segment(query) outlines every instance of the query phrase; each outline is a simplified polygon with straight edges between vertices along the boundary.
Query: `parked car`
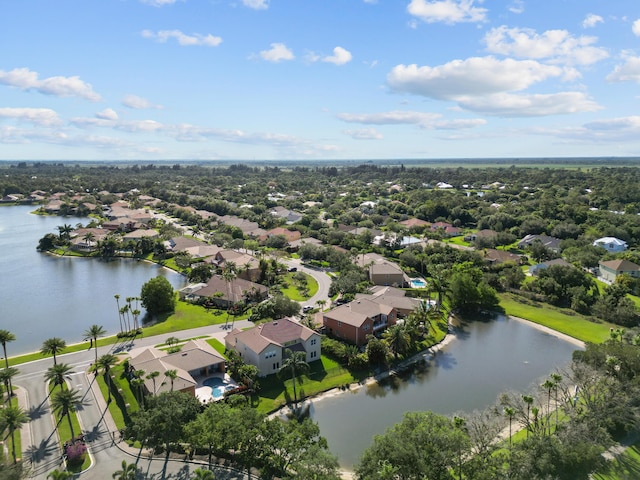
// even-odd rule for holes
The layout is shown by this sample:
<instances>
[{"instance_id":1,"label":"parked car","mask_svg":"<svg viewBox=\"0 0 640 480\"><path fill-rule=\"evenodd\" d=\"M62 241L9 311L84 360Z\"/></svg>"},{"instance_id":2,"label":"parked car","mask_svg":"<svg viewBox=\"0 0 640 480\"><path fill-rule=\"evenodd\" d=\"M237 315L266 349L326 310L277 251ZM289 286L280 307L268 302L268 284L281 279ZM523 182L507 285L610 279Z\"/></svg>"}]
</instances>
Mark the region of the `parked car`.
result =
<instances>
[{"instance_id":1,"label":"parked car","mask_svg":"<svg viewBox=\"0 0 640 480\"><path fill-rule=\"evenodd\" d=\"M307 313L312 310L313 310L313 307L309 305L304 305L302 309L303 313Z\"/></svg>"},{"instance_id":2,"label":"parked car","mask_svg":"<svg viewBox=\"0 0 640 480\"><path fill-rule=\"evenodd\" d=\"M287 271L290 272L295 272L297 271L297 267L289 267Z\"/></svg>"}]
</instances>

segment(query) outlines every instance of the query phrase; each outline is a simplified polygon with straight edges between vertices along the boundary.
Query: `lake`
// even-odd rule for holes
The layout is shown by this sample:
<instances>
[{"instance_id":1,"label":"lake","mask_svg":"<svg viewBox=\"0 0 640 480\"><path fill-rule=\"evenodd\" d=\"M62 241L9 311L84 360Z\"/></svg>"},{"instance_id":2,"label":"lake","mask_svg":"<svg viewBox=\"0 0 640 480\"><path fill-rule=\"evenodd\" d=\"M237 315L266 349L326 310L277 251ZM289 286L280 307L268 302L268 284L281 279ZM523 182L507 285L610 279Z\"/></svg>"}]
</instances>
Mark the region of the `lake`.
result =
<instances>
[{"instance_id":1,"label":"lake","mask_svg":"<svg viewBox=\"0 0 640 480\"><path fill-rule=\"evenodd\" d=\"M312 401L310 416L319 423L321 434L327 438L330 450L337 455L343 468L350 469L358 462L360 456L371 443L374 435L384 433L386 429L401 421L404 412L427 410L442 414L480 410L492 404L502 392L509 390L525 392L541 382L557 368L568 365L576 346L557 337L543 332L523 322L501 316L493 320L467 323L455 329L456 338L429 361L409 373L352 391Z\"/></svg>"},{"instance_id":2,"label":"lake","mask_svg":"<svg viewBox=\"0 0 640 480\"><path fill-rule=\"evenodd\" d=\"M126 297L139 296L143 283L159 275L165 276L176 289L185 285L185 279L181 275L152 263L128 259L103 260L94 258L58 257L38 252L36 248L39 240L47 233L58 233L57 227L66 223L75 227L78 222L87 223L87 218L40 216L29 213L38 207L32 206L2 206L0 210L0 300L3 309L0 318L0 328L13 332L17 339L6 346L10 356L39 350L43 341L54 336L62 337L69 343L81 342L85 330L93 324L102 325L110 335L115 334L120 330L117 307L114 295L119 293L121 306Z\"/></svg>"}]
</instances>

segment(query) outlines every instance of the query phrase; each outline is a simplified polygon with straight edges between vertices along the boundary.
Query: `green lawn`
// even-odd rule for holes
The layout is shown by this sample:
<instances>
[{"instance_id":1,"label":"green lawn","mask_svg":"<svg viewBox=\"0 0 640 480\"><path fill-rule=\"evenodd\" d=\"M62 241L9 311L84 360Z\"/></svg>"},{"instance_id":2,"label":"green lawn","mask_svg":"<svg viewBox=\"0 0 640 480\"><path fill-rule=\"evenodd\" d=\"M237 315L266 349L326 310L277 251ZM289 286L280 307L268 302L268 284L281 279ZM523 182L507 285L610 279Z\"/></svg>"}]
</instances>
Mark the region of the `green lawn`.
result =
<instances>
[{"instance_id":1,"label":"green lawn","mask_svg":"<svg viewBox=\"0 0 640 480\"><path fill-rule=\"evenodd\" d=\"M227 359L226 352L225 354L226 348L224 344L223 344L218 340L214 338L207 340L207 343L215 349L219 354L223 356L223 358Z\"/></svg>"},{"instance_id":2,"label":"green lawn","mask_svg":"<svg viewBox=\"0 0 640 480\"><path fill-rule=\"evenodd\" d=\"M316 294L318 290L318 282L311 276L301 272L297 272L295 273L288 273L284 275L284 279L288 285L288 287L281 290L284 295L294 301L304 301ZM307 295L303 295L301 291L297 287L299 283L294 280L294 275L300 275L300 274L304 275L306 279L306 285Z\"/></svg>"},{"instance_id":3,"label":"green lawn","mask_svg":"<svg viewBox=\"0 0 640 480\"><path fill-rule=\"evenodd\" d=\"M590 477L594 480L618 480L635 479L640 478L640 441L626 449L615 461L608 462L605 467L601 469Z\"/></svg>"},{"instance_id":4,"label":"green lawn","mask_svg":"<svg viewBox=\"0 0 640 480\"><path fill-rule=\"evenodd\" d=\"M499 295L501 307L505 310L506 314L522 318L547 327L585 342L600 343L608 339L610 335L610 329L618 326L604 322L596 323L579 314L567 309L561 309L512 294L504 293Z\"/></svg>"},{"instance_id":5,"label":"green lawn","mask_svg":"<svg viewBox=\"0 0 640 480\"><path fill-rule=\"evenodd\" d=\"M6 445L6 452L2 451L0 454L6 453L6 459L13 463L12 452L12 445L11 436L8 430L4 432L3 431L4 435L0 436L0 440L4 441ZM14 433L14 437L16 456L19 460L22 456L22 448L20 435L20 431L16 430ZM11 397L11 405L15 407L19 407L17 397ZM1 399L4 401L4 398Z\"/></svg>"}]
</instances>

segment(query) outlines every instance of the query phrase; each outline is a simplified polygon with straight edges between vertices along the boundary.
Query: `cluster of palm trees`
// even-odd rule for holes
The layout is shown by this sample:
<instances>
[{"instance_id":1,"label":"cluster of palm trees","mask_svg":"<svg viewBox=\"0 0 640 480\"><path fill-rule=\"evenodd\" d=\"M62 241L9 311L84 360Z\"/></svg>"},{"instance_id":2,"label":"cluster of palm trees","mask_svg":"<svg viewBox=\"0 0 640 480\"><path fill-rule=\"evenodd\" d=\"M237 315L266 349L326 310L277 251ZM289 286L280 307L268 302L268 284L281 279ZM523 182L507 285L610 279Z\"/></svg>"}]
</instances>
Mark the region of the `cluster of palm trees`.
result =
<instances>
[{"instance_id":1,"label":"cluster of palm trees","mask_svg":"<svg viewBox=\"0 0 640 480\"><path fill-rule=\"evenodd\" d=\"M139 306L140 297L126 297L126 302L121 308L119 301L121 297L119 294L115 294L114 297L116 301L118 310L120 327L120 332L122 333L137 332L140 327L139 322L139 317L141 313Z\"/></svg>"},{"instance_id":2,"label":"cluster of palm trees","mask_svg":"<svg viewBox=\"0 0 640 480\"><path fill-rule=\"evenodd\" d=\"M11 332L4 329L0 331L0 343L2 344L5 361L5 368L0 372L0 376L5 388L7 395L6 402L2 402L3 406L0 412L0 434L4 434L7 430L11 438L12 454L13 463L17 464L17 454L15 446L15 432L21 429L22 426L30 420L25 411L17 405L13 405L11 401L13 394L12 378L16 376L19 372L17 368L9 366L6 348L6 344L16 339L15 335Z\"/></svg>"}]
</instances>

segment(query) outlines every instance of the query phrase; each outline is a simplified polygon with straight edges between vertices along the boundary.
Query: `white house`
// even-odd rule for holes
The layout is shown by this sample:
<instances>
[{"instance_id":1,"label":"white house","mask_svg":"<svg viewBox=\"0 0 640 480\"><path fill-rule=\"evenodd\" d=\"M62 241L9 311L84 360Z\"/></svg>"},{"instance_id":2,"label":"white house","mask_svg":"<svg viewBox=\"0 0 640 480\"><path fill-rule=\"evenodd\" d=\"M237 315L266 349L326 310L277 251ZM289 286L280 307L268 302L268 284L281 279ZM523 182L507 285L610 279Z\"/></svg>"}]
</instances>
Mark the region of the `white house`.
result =
<instances>
[{"instance_id":1,"label":"white house","mask_svg":"<svg viewBox=\"0 0 640 480\"><path fill-rule=\"evenodd\" d=\"M622 252L626 250L628 247L627 243L617 238L613 237L603 237L598 239L593 242L593 246L598 246L603 248L612 253Z\"/></svg>"}]
</instances>

